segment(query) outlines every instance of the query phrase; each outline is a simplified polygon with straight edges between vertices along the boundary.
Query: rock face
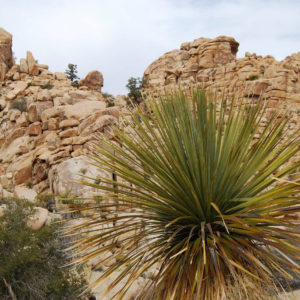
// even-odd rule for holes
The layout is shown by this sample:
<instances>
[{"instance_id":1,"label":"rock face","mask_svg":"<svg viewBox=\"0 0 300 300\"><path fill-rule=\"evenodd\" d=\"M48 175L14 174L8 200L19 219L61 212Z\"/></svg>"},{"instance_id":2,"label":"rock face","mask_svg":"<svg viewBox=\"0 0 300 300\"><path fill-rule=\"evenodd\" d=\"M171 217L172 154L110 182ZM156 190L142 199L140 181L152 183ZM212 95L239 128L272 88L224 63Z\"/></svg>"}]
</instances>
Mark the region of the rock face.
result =
<instances>
[{"instance_id":1,"label":"rock face","mask_svg":"<svg viewBox=\"0 0 300 300\"><path fill-rule=\"evenodd\" d=\"M12 35L0 27L0 81L4 79L7 72L13 65L14 63L12 52Z\"/></svg>"},{"instance_id":2,"label":"rock face","mask_svg":"<svg viewBox=\"0 0 300 300\"><path fill-rule=\"evenodd\" d=\"M62 162L51 169L49 176L52 191L57 195L68 194L77 195L81 197L87 195L94 196L99 195L99 190L91 187L81 185L77 181L79 180L90 181L82 177L85 176L96 178L99 176L99 182L101 182L100 177L106 177L112 180L113 179L112 175L107 172L103 171L100 173L98 168L90 164L91 160L90 162L85 156L80 156L73 158L69 159Z\"/></svg>"},{"instance_id":3,"label":"rock face","mask_svg":"<svg viewBox=\"0 0 300 300\"><path fill-rule=\"evenodd\" d=\"M72 187L75 194L81 195L84 190L75 185L73 186L71 173L76 169L79 173L80 169L89 168L89 163L81 157L87 152L89 143L93 140L96 132L108 133L110 126L118 124L120 112L124 109L122 106L108 107L108 103L101 93L101 88L103 84L103 77L100 71L92 71L81 82L82 88L72 87L72 82L68 80L65 74L59 72L53 73L49 70L47 65L37 64L32 53L28 50L25 58L20 58L20 65L14 64L12 57L12 35L0 28L0 195L13 195L26 198L32 201L37 193L46 192L53 192L57 194L67 192L61 187L65 185ZM78 156L80 166L79 171L75 168ZM26 189L26 185L33 186L31 190ZM49 179L49 174L56 174L51 177Z\"/></svg>"},{"instance_id":4,"label":"rock face","mask_svg":"<svg viewBox=\"0 0 300 300\"><path fill-rule=\"evenodd\" d=\"M97 71L90 71L84 79L80 80L79 85L80 86L85 86L92 90L95 90L101 92L101 88L103 87L103 76L101 72Z\"/></svg>"},{"instance_id":5,"label":"rock face","mask_svg":"<svg viewBox=\"0 0 300 300\"><path fill-rule=\"evenodd\" d=\"M298 125L300 121L299 115L300 103L300 52L287 57L283 60L279 62L269 55L264 57L254 54L246 53L245 58L236 58L236 54L238 49L239 44L231 37L221 36L213 39L203 38L197 39L191 42L183 43L180 48L166 53L156 60L148 67L144 73L144 79L146 83L143 93L157 93L169 88L179 85L184 88L193 85L202 87L212 92L218 92L230 96L236 94L253 99L258 98L262 93L269 109L282 109L292 112L291 122Z\"/></svg>"}]
</instances>

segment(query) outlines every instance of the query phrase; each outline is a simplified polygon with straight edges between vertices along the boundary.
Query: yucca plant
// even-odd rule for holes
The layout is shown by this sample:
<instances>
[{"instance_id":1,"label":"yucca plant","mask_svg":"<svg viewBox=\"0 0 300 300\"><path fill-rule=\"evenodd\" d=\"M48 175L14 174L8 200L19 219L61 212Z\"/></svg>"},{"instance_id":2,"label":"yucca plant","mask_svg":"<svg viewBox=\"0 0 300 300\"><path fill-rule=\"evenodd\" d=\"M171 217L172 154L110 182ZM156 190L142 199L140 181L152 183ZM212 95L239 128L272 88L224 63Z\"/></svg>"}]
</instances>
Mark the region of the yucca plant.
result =
<instances>
[{"instance_id":1,"label":"yucca plant","mask_svg":"<svg viewBox=\"0 0 300 300\"><path fill-rule=\"evenodd\" d=\"M300 162L295 162L300 143L299 133L287 134L288 117L275 113L266 120L266 108L262 100L255 104L235 99L217 101L217 97L207 96L204 91L195 89L188 92L178 91L146 102L147 110L136 109L125 123L126 130L114 129L114 140L99 138L90 157L96 166L114 174L114 180L103 177L100 185L87 178L83 183L100 189L104 194L94 207L90 206L79 210L94 209L94 215L80 224L69 229L69 233L79 234L77 242L72 248L77 250L79 262L99 256L98 267L105 261L112 262L95 284L119 270L118 275L108 287L108 291L118 285L122 279L123 284L112 299L122 299L134 281L148 270L156 270L143 289L139 291L138 299L180 300L253 299L264 299L262 292L272 295L280 291L279 274L287 279L291 276L289 270L299 274L300 267L297 261L299 257L299 180L293 181L287 176L299 170ZM110 257L104 254L112 250Z\"/></svg>"}]
</instances>

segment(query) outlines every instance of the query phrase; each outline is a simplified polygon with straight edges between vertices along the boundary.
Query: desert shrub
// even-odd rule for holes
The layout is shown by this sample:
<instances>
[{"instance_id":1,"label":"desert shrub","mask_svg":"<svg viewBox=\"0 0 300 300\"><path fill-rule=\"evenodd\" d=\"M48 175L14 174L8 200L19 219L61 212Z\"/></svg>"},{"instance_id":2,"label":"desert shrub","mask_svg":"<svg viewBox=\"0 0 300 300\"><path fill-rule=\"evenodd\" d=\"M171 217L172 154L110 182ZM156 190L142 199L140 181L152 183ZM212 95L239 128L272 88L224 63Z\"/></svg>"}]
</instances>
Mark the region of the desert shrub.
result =
<instances>
[{"instance_id":1,"label":"desert shrub","mask_svg":"<svg viewBox=\"0 0 300 300\"><path fill-rule=\"evenodd\" d=\"M240 100L222 100L220 107L215 97L209 98L202 90L192 90L186 93L179 91L145 103L148 114L139 106L127 122L128 130L114 129L114 141L103 138L94 146L94 153L90 155L98 167L116 175L120 182L102 178L102 185L81 182L105 192L105 201L99 201L95 209L111 212L104 218L93 218L82 227L91 234L84 240L80 240L76 246L84 262L92 253L99 255L108 250L112 251L111 264L100 278L104 279L117 270L119 274L111 283L107 289L113 288L129 274L128 278L117 296L121 299L130 285L146 271L154 266L158 269L140 292L138 299L194 300L235 299L268 299L280 290L279 274L286 279L285 268L299 274L300 270L296 260L299 256L299 227L295 221L300 211L299 198L299 181L293 182L284 180L299 168L300 162L290 160L299 152L300 140L299 132L288 133L288 116L279 118L275 112L268 120L264 131L257 135L266 112L262 100L250 106ZM114 239L119 236L117 247ZM98 226L104 229L93 230Z\"/></svg>"},{"instance_id":2,"label":"desert shrub","mask_svg":"<svg viewBox=\"0 0 300 300\"><path fill-rule=\"evenodd\" d=\"M58 236L59 224L52 224L44 227L38 231L35 231L26 226L26 220L33 212L33 205L23 200L0 198L0 205L5 205L5 213L0 218L0 298L4 300L14 298L20 300L25 300L51 299L55 300L66 299L87 299L79 295L86 287L86 283L82 275L79 274L79 269L71 269L64 266L69 260L63 251L63 240Z\"/></svg>"},{"instance_id":3,"label":"desert shrub","mask_svg":"<svg viewBox=\"0 0 300 300\"><path fill-rule=\"evenodd\" d=\"M25 182L26 187L30 188L31 189L33 185L34 184L30 181L26 181L28 182Z\"/></svg>"},{"instance_id":4,"label":"desert shrub","mask_svg":"<svg viewBox=\"0 0 300 300\"><path fill-rule=\"evenodd\" d=\"M108 103L108 107L114 107L115 105L114 101L109 101Z\"/></svg>"},{"instance_id":5,"label":"desert shrub","mask_svg":"<svg viewBox=\"0 0 300 300\"><path fill-rule=\"evenodd\" d=\"M39 206L43 207L47 209L52 212L55 210L55 196L53 194L49 194L47 193L45 194L40 194L36 196L36 198L38 201Z\"/></svg>"},{"instance_id":6,"label":"desert shrub","mask_svg":"<svg viewBox=\"0 0 300 300\"><path fill-rule=\"evenodd\" d=\"M253 75L249 76L250 77L246 80L253 81L259 79L259 76L257 75Z\"/></svg>"},{"instance_id":7,"label":"desert shrub","mask_svg":"<svg viewBox=\"0 0 300 300\"><path fill-rule=\"evenodd\" d=\"M113 95L109 93L105 92L103 93L102 94L104 98L108 98L113 97Z\"/></svg>"},{"instance_id":8,"label":"desert shrub","mask_svg":"<svg viewBox=\"0 0 300 300\"><path fill-rule=\"evenodd\" d=\"M55 86L54 85L47 83L49 84L41 85L41 89L46 89L50 90L51 89Z\"/></svg>"},{"instance_id":9,"label":"desert shrub","mask_svg":"<svg viewBox=\"0 0 300 300\"><path fill-rule=\"evenodd\" d=\"M10 109L17 109L22 112L26 112L27 110L27 105L25 97L22 97L18 99L14 99L10 104Z\"/></svg>"},{"instance_id":10,"label":"desert shrub","mask_svg":"<svg viewBox=\"0 0 300 300\"><path fill-rule=\"evenodd\" d=\"M141 102L142 100L142 94L141 92L143 87L145 83L144 80L138 77L138 78L131 77L130 79L129 77L126 87L129 91L128 96L134 104L137 104Z\"/></svg>"}]
</instances>

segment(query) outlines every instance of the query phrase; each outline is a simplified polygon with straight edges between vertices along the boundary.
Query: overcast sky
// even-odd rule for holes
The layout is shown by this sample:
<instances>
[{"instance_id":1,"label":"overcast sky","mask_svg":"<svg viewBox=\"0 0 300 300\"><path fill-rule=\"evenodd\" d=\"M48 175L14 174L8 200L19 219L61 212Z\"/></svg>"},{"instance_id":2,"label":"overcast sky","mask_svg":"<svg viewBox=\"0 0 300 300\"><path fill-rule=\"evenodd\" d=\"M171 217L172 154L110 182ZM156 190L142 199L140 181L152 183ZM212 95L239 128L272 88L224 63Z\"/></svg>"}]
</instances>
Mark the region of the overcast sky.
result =
<instances>
[{"instance_id":1,"label":"overcast sky","mask_svg":"<svg viewBox=\"0 0 300 300\"><path fill-rule=\"evenodd\" d=\"M278 61L290 54L300 51L300 0L177 0L41 0L0 0L0 26L13 34L13 50L17 59L25 57L27 50L31 50L35 58L41 63L48 64L52 72L59 71L64 72L68 63L78 64L79 77L84 77L90 70L98 70L102 72L104 77L104 91L115 95L127 92L125 86L129 77L141 77L148 65L164 53L180 47L180 43L202 37L213 38L220 35L233 36L240 44L238 57L243 57L246 51L263 55L272 54Z\"/></svg>"}]
</instances>

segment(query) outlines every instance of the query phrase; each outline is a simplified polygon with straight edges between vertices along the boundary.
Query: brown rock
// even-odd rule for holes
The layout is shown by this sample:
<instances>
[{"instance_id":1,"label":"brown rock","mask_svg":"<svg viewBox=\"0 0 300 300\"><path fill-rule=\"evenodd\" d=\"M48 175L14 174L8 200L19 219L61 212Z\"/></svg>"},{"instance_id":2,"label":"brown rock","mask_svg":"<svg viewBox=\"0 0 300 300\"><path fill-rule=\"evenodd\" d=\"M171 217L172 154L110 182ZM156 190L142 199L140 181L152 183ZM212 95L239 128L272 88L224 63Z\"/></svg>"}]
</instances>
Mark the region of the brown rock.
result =
<instances>
[{"instance_id":1,"label":"brown rock","mask_svg":"<svg viewBox=\"0 0 300 300\"><path fill-rule=\"evenodd\" d=\"M14 184L17 185L21 184L27 181L31 181L32 169L33 156L32 153L31 153L24 155L17 159L11 166L11 171L13 172L14 180Z\"/></svg>"},{"instance_id":2,"label":"brown rock","mask_svg":"<svg viewBox=\"0 0 300 300\"><path fill-rule=\"evenodd\" d=\"M22 136L15 139L8 145L7 144L3 147L1 148L0 155L0 161L7 162L11 162L16 155L20 155L26 153L30 150L30 140L29 136Z\"/></svg>"},{"instance_id":3,"label":"brown rock","mask_svg":"<svg viewBox=\"0 0 300 300\"><path fill-rule=\"evenodd\" d=\"M39 159L37 159L33 162L32 173L33 183L36 184L48 178L49 166L46 160L41 159L42 155L41 155Z\"/></svg>"},{"instance_id":4,"label":"brown rock","mask_svg":"<svg viewBox=\"0 0 300 300\"><path fill-rule=\"evenodd\" d=\"M118 121L120 112L119 109L116 107L109 107L111 108L106 108L105 110L97 112L94 113L80 123L78 130L79 130L79 134L86 128L93 123L100 117L106 115L110 115L114 117L115 117Z\"/></svg>"},{"instance_id":5,"label":"brown rock","mask_svg":"<svg viewBox=\"0 0 300 300\"><path fill-rule=\"evenodd\" d=\"M19 72L19 66L15 64L15 65L12 66L6 74L6 78L8 79L12 79L17 72Z\"/></svg>"},{"instance_id":6,"label":"brown rock","mask_svg":"<svg viewBox=\"0 0 300 300\"><path fill-rule=\"evenodd\" d=\"M58 120L55 118L51 118L48 120L43 122L42 125L42 130L57 130L58 128Z\"/></svg>"},{"instance_id":7,"label":"brown rock","mask_svg":"<svg viewBox=\"0 0 300 300\"><path fill-rule=\"evenodd\" d=\"M11 100L15 99L18 95L25 91L25 90L27 87L28 86L26 82L22 81L15 82L17 83L13 85L13 90L12 90L6 95L6 99L10 101Z\"/></svg>"},{"instance_id":8,"label":"brown rock","mask_svg":"<svg viewBox=\"0 0 300 300\"><path fill-rule=\"evenodd\" d=\"M23 73L28 73L29 71L26 59L22 58L20 60L20 72Z\"/></svg>"},{"instance_id":9,"label":"brown rock","mask_svg":"<svg viewBox=\"0 0 300 300\"><path fill-rule=\"evenodd\" d=\"M30 124L28 128L27 132L29 136L36 136L41 135L42 131L41 124L40 122L37 122Z\"/></svg>"},{"instance_id":10,"label":"brown rock","mask_svg":"<svg viewBox=\"0 0 300 300\"><path fill-rule=\"evenodd\" d=\"M90 135L95 132L98 131L100 132L105 126L114 125L118 122L116 118L112 116L108 115L104 115L102 116L101 116L88 126L81 131L80 135L82 136L86 136Z\"/></svg>"},{"instance_id":11,"label":"brown rock","mask_svg":"<svg viewBox=\"0 0 300 300\"><path fill-rule=\"evenodd\" d=\"M30 75L37 76L39 74L39 70L35 60L31 52L29 51L27 51L26 60L28 67L28 71Z\"/></svg>"},{"instance_id":12,"label":"brown rock","mask_svg":"<svg viewBox=\"0 0 300 300\"><path fill-rule=\"evenodd\" d=\"M51 169L49 173L49 181L54 193L59 194L64 193L68 191L75 195L79 196L86 195L92 196L94 194L99 194L99 190L91 187L81 185L74 181L82 179L82 175L88 176L92 178L97 178L97 176L101 176L105 177L112 178L111 174L92 165L90 160L84 156L79 157L71 158L59 163L56 167Z\"/></svg>"},{"instance_id":13,"label":"brown rock","mask_svg":"<svg viewBox=\"0 0 300 300\"><path fill-rule=\"evenodd\" d=\"M54 75L56 80L67 80L67 78L66 74L65 74L61 72L55 72Z\"/></svg>"},{"instance_id":14,"label":"brown rock","mask_svg":"<svg viewBox=\"0 0 300 300\"><path fill-rule=\"evenodd\" d=\"M48 70L49 66L45 64L37 64L38 68Z\"/></svg>"},{"instance_id":15,"label":"brown rock","mask_svg":"<svg viewBox=\"0 0 300 300\"><path fill-rule=\"evenodd\" d=\"M14 190L14 196L20 199L25 199L33 203L36 201L37 192L36 194L35 190L27 188L23 186L16 186Z\"/></svg>"},{"instance_id":16,"label":"brown rock","mask_svg":"<svg viewBox=\"0 0 300 300\"><path fill-rule=\"evenodd\" d=\"M20 127L27 127L28 125L27 117L27 113L25 112L24 111L16 121L16 125Z\"/></svg>"},{"instance_id":17,"label":"brown rock","mask_svg":"<svg viewBox=\"0 0 300 300\"><path fill-rule=\"evenodd\" d=\"M29 218L27 222L27 226L34 230L38 230L42 228L46 221L49 213L47 209L39 207L35 207L34 210L34 214L31 216Z\"/></svg>"},{"instance_id":18,"label":"brown rock","mask_svg":"<svg viewBox=\"0 0 300 300\"><path fill-rule=\"evenodd\" d=\"M33 122L37 122L39 119L37 111L37 105L33 103L33 104L30 105L28 109L28 117L29 121L33 123Z\"/></svg>"},{"instance_id":19,"label":"brown rock","mask_svg":"<svg viewBox=\"0 0 300 300\"><path fill-rule=\"evenodd\" d=\"M43 89L39 91L37 95L37 101L47 101L51 100L52 96L51 97L51 92L47 89Z\"/></svg>"},{"instance_id":20,"label":"brown rock","mask_svg":"<svg viewBox=\"0 0 300 300\"><path fill-rule=\"evenodd\" d=\"M16 139L23 136L25 134L25 130L27 129L24 128L17 128L13 130L11 130L11 131L7 133L5 140L5 146L8 146L9 145Z\"/></svg>"},{"instance_id":21,"label":"brown rock","mask_svg":"<svg viewBox=\"0 0 300 300\"><path fill-rule=\"evenodd\" d=\"M76 136L78 133L78 128L70 128L68 129L67 129L59 133L59 136L62 138L67 138Z\"/></svg>"},{"instance_id":22,"label":"brown rock","mask_svg":"<svg viewBox=\"0 0 300 300\"><path fill-rule=\"evenodd\" d=\"M95 70L88 73L86 77L79 82L79 86L87 86L89 89L94 90L101 92L101 88L103 87L103 76L101 72Z\"/></svg>"},{"instance_id":23,"label":"brown rock","mask_svg":"<svg viewBox=\"0 0 300 300\"><path fill-rule=\"evenodd\" d=\"M35 185L33 186L35 187L33 187L35 191L39 194L43 192L44 191L49 188L49 180L47 179L45 180L44 180Z\"/></svg>"},{"instance_id":24,"label":"brown rock","mask_svg":"<svg viewBox=\"0 0 300 300\"><path fill-rule=\"evenodd\" d=\"M21 73L17 72L13 75L13 78L11 78L15 81L21 80L20 79L20 74Z\"/></svg>"},{"instance_id":25,"label":"brown rock","mask_svg":"<svg viewBox=\"0 0 300 300\"><path fill-rule=\"evenodd\" d=\"M72 105L68 105L62 106L61 110L67 119L72 119L83 120L93 113L97 111L101 111L105 109L106 105L104 102L96 101L83 101Z\"/></svg>"},{"instance_id":26,"label":"brown rock","mask_svg":"<svg viewBox=\"0 0 300 300\"><path fill-rule=\"evenodd\" d=\"M55 154L50 156L49 161L50 164L54 164L58 162L61 159L67 159L65 158L70 157L70 151L73 149L66 148L68 149L64 149ZM70 147L72 148L71 145Z\"/></svg>"},{"instance_id":27,"label":"brown rock","mask_svg":"<svg viewBox=\"0 0 300 300\"><path fill-rule=\"evenodd\" d=\"M16 121L21 115L21 111L17 109L12 109L8 112L7 117L10 121Z\"/></svg>"},{"instance_id":28,"label":"brown rock","mask_svg":"<svg viewBox=\"0 0 300 300\"><path fill-rule=\"evenodd\" d=\"M48 109L53 107L53 102L51 101L37 101L39 102L35 102L37 110L37 112L39 120L41 119L41 116L44 111Z\"/></svg>"},{"instance_id":29,"label":"brown rock","mask_svg":"<svg viewBox=\"0 0 300 300\"><path fill-rule=\"evenodd\" d=\"M79 125L79 121L74 119L67 119L69 120L64 120L59 123L59 128L62 129L69 127L79 126L77 125Z\"/></svg>"},{"instance_id":30,"label":"brown rock","mask_svg":"<svg viewBox=\"0 0 300 300\"><path fill-rule=\"evenodd\" d=\"M13 66L14 62L12 52L12 35L0 27L0 81L4 80L6 74L9 69Z\"/></svg>"}]
</instances>

